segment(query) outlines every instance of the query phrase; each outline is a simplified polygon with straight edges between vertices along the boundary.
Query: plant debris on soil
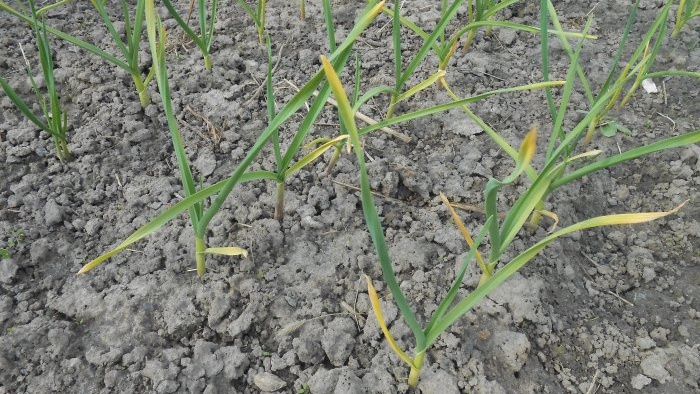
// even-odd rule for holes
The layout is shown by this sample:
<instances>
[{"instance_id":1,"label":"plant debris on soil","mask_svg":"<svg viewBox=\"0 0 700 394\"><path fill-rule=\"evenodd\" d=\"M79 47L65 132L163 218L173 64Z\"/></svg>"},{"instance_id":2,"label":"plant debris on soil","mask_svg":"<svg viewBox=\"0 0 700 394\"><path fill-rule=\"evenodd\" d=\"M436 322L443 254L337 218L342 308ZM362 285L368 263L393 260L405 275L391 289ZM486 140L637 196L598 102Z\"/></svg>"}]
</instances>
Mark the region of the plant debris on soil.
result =
<instances>
[{"instance_id":1,"label":"plant debris on soil","mask_svg":"<svg viewBox=\"0 0 700 394\"><path fill-rule=\"evenodd\" d=\"M69 146L75 160L61 164L53 154L51 140L23 118L6 96L0 96L0 328L0 393L303 393L407 393L407 368L388 347L372 314L363 275L381 276L356 190L357 169L351 156L343 153L331 174L326 175L327 157L302 170L288 182L284 222L274 221L275 182L258 181L239 186L209 226L210 244L236 244L249 250L248 258L212 257L202 280L194 272L192 229L184 216L172 221L152 236L85 275L74 275L84 263L115 246L155 215L183 198L175 160L155 84L149 86L153 103L142 110L127 74L59 40L53 40L56 79L71 123ZM428 353L418 390L423 393L696 393L700 388L700 147L695 145L642 158L589 176L556 192L549 204L564 224L608 213L669 210L688 198L690 202L676 215L647 224L589 230L560 239L442 335ZM413 139L409 143L380 132L364 138L372 184L401 287L421 317L436 308L468 248L438 197L442 191L454 202L479 206L487 179L508 174L513 162L462 112L455 110L398 127ZM251 21L234 2L220 5L211 72L204 71L199 51L178 32L169 35L169 63L173 101L196 177L208 185L227 177L266 125L264 88L267 54ZM461 96L541 80L538 36L496 28L491 36L479 31L469 53L456 52L447 77ZM699 81L676 77L656 81L660 93L637 92L631 104L613 115L632 132L596 137L594 146L610 154L700 128ZM273 46L277 100L283 104L294 92L286 81L301 85L320 69L319 55L328 53L320 4L307 1L305 21L299 20L297 2L270 2L267 19ZM626 1L602 1L592 10L587 2L557 1L564 28L579 29L591 11L597 40L586 42L581 61L593 83L603 83L629 11ZM472 108L516 147L532 123L547 124L548 112L542 90L491 97ZM374 86L391 82L391 27L382 14L356 44L364 79ZM32 43L29 27L0 12L0 72L26 95L31 91L17 43ZM49 14L53 26L115 50L91 5L74 2ZM698 70L700 30L693 21L677 37L666 42L655 64L659 69ZM381 282L376 282L386 320L396 340L407 349L412 336ZM404 16L428 27L439 18L439 1L407 1ZM451 100L443 90L429 88L398 106L402 113ZM334 2L338 38L350 30L363 2ZM535 3L523 1L499 14L499 18L538 26ZM314 129L314 138L338 134L334 109L330 106ZM552 38L552 77L565 73L569 62L558 41ZM547 223L534 236L524 232L513 244L512 257L546 232ZM643 2L638 17L640 27L655 19L656 2ZM369 116L379 120L389 101L379 98ZM274 159L270 150L253 166L272 169ZM472 229L484 219L477 210L463 217ZM479 283L477 268L466 274L465 291ZM417 50L421 40L407 33L405 51ZM417 75L430 76L435 64L425 63ZM280 130L281 139L296 125L293 121Z\"/></svg>"}]
</instances>

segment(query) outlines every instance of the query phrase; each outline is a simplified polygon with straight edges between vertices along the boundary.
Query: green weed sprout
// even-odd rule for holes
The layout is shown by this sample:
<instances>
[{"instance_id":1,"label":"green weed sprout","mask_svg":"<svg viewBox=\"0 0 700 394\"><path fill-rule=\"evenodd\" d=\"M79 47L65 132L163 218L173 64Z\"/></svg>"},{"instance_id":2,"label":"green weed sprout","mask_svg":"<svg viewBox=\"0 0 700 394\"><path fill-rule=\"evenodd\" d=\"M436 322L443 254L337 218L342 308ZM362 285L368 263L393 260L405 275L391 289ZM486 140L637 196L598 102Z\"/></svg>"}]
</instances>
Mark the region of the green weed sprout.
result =
<instances>
[{"instance_id":1,"label":"green weed sprout","mask_svg":"<svg viewBox=\"0 0 700 394\"><path fill-rule=\"evenodd\" d=\"M204 65L207 70L210 70L212 66L210 54L215 34L214 24L216 20L218 0L211 0L209 9L206 0L197 0L198 20L199 34L195 33L177 11L170 0L162 0L163 5L165 6L171 16L185 33L199 48L204 60Z\"/></svg>"},{"instance_id":2,"label":"green weed sprout","mask_svg":"<svg viewBox=\"0 0 700 394\"><path fill-rule=\"evenodd\" d=\"M680 31L685 25L689 21L694 18L700 16L700 0L680 0L677 11L675 25L672 35L674 38L678 35Z\"/></svg>"},{"instance_id":3,"label":"green weed sprout","mask_svg":"<svg viewBox=\"0 0 700 394\"><path fill-rule=\"evenodd\" d=\"M45 31L97 56L129 73L132 79L142 107L146 106L151 102L146 87L150 79L151 75L143 77L140 70L139 47L142 35L143 19L143 10L144 0L138 0L135 6L133 21L130 16L130 7L126 0L120 0L122 11L123 21L125 25L125 35L124 39L118 34L105 8L106 0L91 0L92 4L100 15L106 27L120 51L122 58L117 57L91 44L76 37L46 25ZM27 23L32 24L32 17L14 9L4 2L0 2L0 9L14 16ZM40 11L44 12L66 2L62 1L55 4L48 6Z\"/></svg>"},{"instance_id":4,"label":"green weed sprout","mask_svg":"<svg viewBox=\"0 0 700 394\"><path fill-rule=\"evenodd\" d=\"M416 346L413 358L401 349L386 326L379 303L379 299L371 280L367 277L368 291L375 316L391 348L410 368L408 383L412 388L417 385L427 350L443 332L481 300L532 259L548 244L560 237L573 232L606 225L639 223L656 219L677 211L681 206L667 212L610 215L598 217L577 223L551 234L522 253L499 270L495 270L498 260L533 211L537 196L545 191L566 162L558 164L553 161L548 162L539 176L505 216L500 226L496 209L496 196L499 189L515 181L525 170L535 153L537 132L534 127L520 147L516 167L512 174L502 181L491 179L486 188L486 204L487 220L484 227L474 239L465 237L471 246L451 287L425 327L420 325L399 285L393 270L382 228L373 200L358 128L355 123L353 109L334 68L326 58L322 57L323 66L339 107L340 118L347 128L360 170L361 199L365 219L379 259L384 279L403 317L414 335ZM487 263L483 263L484 274L480 286L467 297L452 307L469 263L477 253L477 249L488 232L491 243L491 252ZM572 157L572 161L581 157Z\"/></svg>"},{"instance_id":5,"label":"green weed sprout","mask_svg":"<svg viewBox=\"0 0 700 394\"><path fill-rule=\"evenodd\" d=\"M6 242L2 243L3 247L0 247L0 260L8 259L11 258L14 251L26 238L26 233L21 229L16 229Z\"/></svg>"},{"instance_id":6,"label":"green weed sprout","mask_svg":"<svg viewBox=\"0 0 700 394\"><path fill-rule=\"evenodd\" d=\"M0 84L7 95L23 115L42 130L50 134L53 140L57 156L61 161L70 160L71 154L67 145L67 131L68 127L67 112L62 110L54 76L54 67L50 45L44 20L39 23L34 0L29 0L32 21L31 25L34 31L42 71L47 91L46 96L44 96L35 81L29 61L24 57L27 72L34 92L43 113L43 120L35 114L26 103L9 84L4 78L0 77Z\"/></svg>"},{"instance_id":7,"label":"green weed sprout","mask_svg":"<svg viewBox=\"0 0 700 394\"><path fill-rule=\"evenodd\" d=\"M278 181L278 174L271 171L248 171L249 167L268 143L279 128L313 96L315 91L324 81L324 72L320 69L276 114L240 163L229 177L212 185L197 191L193 187L188 187L187 196L182 200L158 215L128 237L113 249L88 262L79 270L79 274L88 272L113 256L154 232L171 220L189 210L193 223L196 241L195 250L198 275L203 275L205 271L204 255L206 250L204 235L208 225L237 184L262 179ZM360 35L379 14L383 0L367 7L345 39L331 55L331 59L340 70L348 58L353 45ZM313 123L323 108L330 93L329 87L325 84L311 106L300 128L308 130L310 126L305 128L303 124L307 122ZM294 168L298 166L291 164L305 137L302 132L297 132L282 159L280 168ZM182 172L187 172L189 167L185 160L178 160ZM205 209L201 203L212 196L216 196L212 203ZM147 27L153 31L150 36L155 38L155 23L148 23ZM170 127L174 140L178 138ZM189 182L185 174L183 182ZM164 62L160 53L159 62ZM168 79L161 75L163 82ZM162 32L159 39L164 40ZM151 47L158 46L151 42Z\"/></svg>"}]
</instances>

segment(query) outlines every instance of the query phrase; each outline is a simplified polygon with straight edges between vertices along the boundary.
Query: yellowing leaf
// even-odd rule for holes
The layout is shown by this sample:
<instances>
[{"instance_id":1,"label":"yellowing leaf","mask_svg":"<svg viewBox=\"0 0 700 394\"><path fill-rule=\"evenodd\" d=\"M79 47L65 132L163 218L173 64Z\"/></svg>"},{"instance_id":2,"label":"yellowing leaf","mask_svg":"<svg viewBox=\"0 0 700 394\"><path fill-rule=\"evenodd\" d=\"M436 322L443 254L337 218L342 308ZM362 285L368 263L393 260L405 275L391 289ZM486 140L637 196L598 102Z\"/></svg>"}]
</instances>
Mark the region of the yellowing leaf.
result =
<instances>
[{"instance_id":1,"label":"yellowing leaf","mask_svg":"<svg viewBox=\"0 0 700 394\"><path fill-rule=\"evenodd\" d=\"M414 360L407 355L404 351L400 349L386 325L377 293L369 276L365 275L368 287L368 292L372 307L373 310L378 323L384 335L392 350L398 355L400 359L407 363L410 367L414 368Z\"/></svg>"},{"instance_id":2,"label":"yellowing leaf","mask_svg":"<svg viewBox=\"0 0 700 394\"><path fill-rule=\"evenodd\" d=\"M348 138L348 135L343 135L327 141L302 158L296 163L289 168L285 173L285 178L290 176L304 167L310 164L324 153L329 149L333 147L339 142Z\"/></svg>"},{"instance_id":3,"label":"yellowing leaf","mask_svg":"<svg viewBox=\"0 0 700 394\"><path fill-rule=\"evenodd\" d=\"M356 127L354 123L354 115L348 98L341 81L330 61L325 56L321 55L320 57L326 77L338 103L338 108L343 114L343 119L347 122L352 123L352 126ZM351 127L351 125L347 125L345 126Z\"/></svg>"},{"instance_id":4,"label":"yellowing leaf","mask_svg":"<svg viewBox=\"0 0 700 394\"><path fill-rule=\"evenodd\" d=\"M248 254L247 250L239 247L215 247L206 249L200 253L210 254L215 254L231 256L236 256L241 255L245 258L247 258Z\"/></svg>"},{"instance_id":5,"label":"yellowing leaf","mask_svg":"<svg viewBox=\"0 0 700 394\"><path fill-rule=\"evenodd\" d=\"M609 215L596 218L597 222L592 219L590 221L596 224L596 226L613 225L633 224L646 222L655 220L675 213L683 207L689 200L686 200L677 207L669 211L663 212L634 213Z\"/></svg>"},{"instance_id":6,"label":"yellowing leaf","mask_svg":"<svg viewBox=\"0 0 700 394\"><path fill-rule=\"evenodd\" d=\"M558 215L553 212L547 210L541 209L543 210L537 210L535 211L541 215L546 216L553 220L554 222L546 232L551 233L555 231L558 225L559 221L559 219Z\"/></svg>"},{"instance_id":7,"label":"yellowing leaf","mask_svg":"<svg viewBox=\"0 0 700 394\"><path fill-rule=\"evenodd\" d=\"M439 196L448 209L455 223L459 229L468 245L471 248L473 245L473 240L463 221L456 212L447 198L441 191ZM478 263L481 270L483 274L490 276L492 274L492 270L489 270L483 259L481 255L477 250L475 254Z\"/></svg>"},{"instance_id":8,"label":"yellowing leaf","mask_svg":"<svg viewBox=\"0 0 700 394\"><path fill-rule=\"evenodd\" d=\"M427 79L397 97L396 103L407 99L419 92L427 88L445 76L446 72L443 68L427 78Z\"/></svg>"},{"instance_id":9,"label":"yellowing leaf","mask_svg":"<svg viewBox=\"0 0 700 394\"><path fill-rule=\"evenodd\" d=\"M321 145L329 141L331 139L323 137L325 138L319 138L315 139L308 143L304 145L303 144L303 148L307 149L311 148L316 147L319 145Z\"/></svg>"},{"instance_id":10,"label":"yellowing leaf","mask_svg":"<svg viewBox=\"0 0 700 394\"><path fill-rule=\"evenodd\" d=\"M523 141L519 150L519 160L522 164L523 167L529 164L536 151L537 131L537 127L533 125Z\"/></svg>"}]
</instances>

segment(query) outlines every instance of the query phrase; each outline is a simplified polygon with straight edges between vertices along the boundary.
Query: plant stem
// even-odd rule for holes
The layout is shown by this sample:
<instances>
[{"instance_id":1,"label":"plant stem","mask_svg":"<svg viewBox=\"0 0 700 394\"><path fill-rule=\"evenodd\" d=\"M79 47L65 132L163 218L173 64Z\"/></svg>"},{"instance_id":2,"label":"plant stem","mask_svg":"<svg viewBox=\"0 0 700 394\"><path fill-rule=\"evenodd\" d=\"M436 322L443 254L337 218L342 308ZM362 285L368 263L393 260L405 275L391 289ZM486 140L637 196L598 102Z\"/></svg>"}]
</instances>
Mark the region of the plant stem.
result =
<instances>
[{"instance_id":1,"label":"plant stem","mask_svg":"<svg viewBox=\"0 0 700 394\"><path fill-rule=\"evenodd\" d=\"M476 33L476 28L475 28L471 30L470 31L465 41L463 48L464 52L470 51L469 50L470 48Z\"/></svg>"},{"instance_id":2,"label":"plant stem","mask_svg":"<svg viewBox=\"0 0 700 394\"><path fill-rule=\"evenodd\" d=\"M342 151L342 146L337 146L335 149L331 158L329 161L326 171L326 175L331 175L332 171L336 164L339 158Z\"/></svg>"},{"instance_id":3,"label":"plant stem","mask_svg":"<svg viewBox=\"0 0 700 394\"><path fill-rule=\"evenodd\" d=\"M414 366L410 370L408 382L409 387L416 387L419 380L422 367L425 357L425 350L416 354L414 360Z\"/></svg>"},{"instance_id":4,"label":"plant stem","mask_svg":"<svg viewBox=\"0 0 700 394\"><path fill-rule=\"evenodd\" d=\"M391 99L387 113L386 118L387 119L391 118L393 115L397 101L398 95L398 93L394 93L393 95L392 93Z\"/></svg>"},{"instance_id":5,"label":"plant stem","mask_svg":"<svg viewBox=\"0 0 700 394\"><path fill-rule=\"evenodd\" d=\"M206 70L210 71L212 67L212 64L211 59L208 53L204 54L203 55L204 61L204 65Z\"/></svg>"},{"instance_id":6,"label":"plant stem","mask_svg":"<svg viewBox=\"0 0 700 394\"><path fill-rule=\"evenodd\" d=\"M205 256L204 252L206 248L205 243L203 237L199 236L200 235L195 234L195 248L197 273L200 278L205 274L206 270L205 260Z\"/></svg>"},{"instance_id":7,"label":"plant stem","mask_svg":"<svg viewBox=\"0 0 700 394\"><path fill-rule=\"evenodd\" d=\"M72 156L67 145L67 143L65 139L55 139L55 145L58 157L60 161L69 160L71 160L71 156Z\"/></svg>"},{"instance_id":8,"label":"plant stem","mask_svg":"<svg viewBox=\"0 0 700 394\"><path fill-rule=\"evenodd\" d=\"M150 97L147 89L143 81L143 80L139 74L132 74L132 78L137 92L139 97L140 103L143 109L148 106L150 102Z\"/></svg>"},{"instance_id":9,"label":"plant stem","mask_svg":"<svg viewBox=\"0 0 700 394\"><path fill-rule=\"evenodd\" d=\"M278 181L276 191L276 201L274 215L274 219L281 223L283 221L284 211L285 181Z\"/></svg>"},{"instance_id":10,"label":"plant stem","mask_svg":"<svg viewBox=\"0 0 700 394\"><path fill-rule=\"evenodd\" d=\"M544 209L544 205L546 197L542 197L544 198L538 202L534 209L533 214L530 221L530 224L532 228L532 232L534 233L538 226L542 216L543 215L539 212Z\"/></svg>"}]
</instances>

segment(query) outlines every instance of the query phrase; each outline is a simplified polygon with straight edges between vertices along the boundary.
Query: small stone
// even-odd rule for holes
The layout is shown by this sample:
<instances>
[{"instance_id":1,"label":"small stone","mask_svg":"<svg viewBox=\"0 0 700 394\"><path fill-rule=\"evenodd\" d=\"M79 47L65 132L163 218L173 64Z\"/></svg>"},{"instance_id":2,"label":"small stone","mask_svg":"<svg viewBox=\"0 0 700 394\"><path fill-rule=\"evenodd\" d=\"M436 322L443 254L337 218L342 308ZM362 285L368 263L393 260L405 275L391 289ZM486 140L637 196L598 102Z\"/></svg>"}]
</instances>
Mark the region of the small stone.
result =
<instances>
[{"instance_id":1,"label":"small stone","mask_svg":"<svg viewBox=\"0 0 700 394\"><path fill-rule=\"evenodd\" d=\"M680 325L679 327L678 325L678 332L681 336L686 338L689 337L689 332L688 327L684 325Z\"/></svg>"},{"instance_id":2,"label":"small stone","mask_svg":"<svg viewBox=\"0 0 700 394\"><path fill-rule=\"evenodd\" d=\"M71 222L71 224L76 230L80 230L84 229L86 222L85 220L81 218L77 218Z\"/></svg>"},{"instance_id":3,"label":"small stone","mask_svg":"<svg viewBox=\"0 0 700 394\"><path fill-rule=\"evenodd\" d=\"M53 328L48 331L47 338L54 347L54 355L63 354L64 350L68 347L71 337L71 332L67 330Z\"/></svg>"},{"instance_id":4,"label":"small stone","mask_svg":"<svg viewBox=\"0 0 700 394\"><path fill-rule=\"evenodd\" d=\"M499 29L498 34L499 41L504 45L506 46L510 46L515 42L516 38L516 32L512 29Z\"/></svg>"},{"instance_id":5,"label":"small stone","mask_svg":"<svg viewBox=\"0 0 700 394\"><path fill-rule=\"evenodd\" d=\"M36 138L35 133L30 130L17 127L12 127L7 131L6 135L7 141L14 145L17 145L30 142Z\"/></svg>"},{"instance_id":6,"label":"small stone","mask_svg":"<svg viewBox=\"0 0 700 394\"><path fill-rule=\"evenodd\" d=\"M111 370L106 372L105 371L104 383L107 388L113 388L115 387L122 376L122 372L118 370Z\"/></svg>"},{"instance_id":7,"label":"small stone","mask_svg":"<svg viewBox=\"0 0 700 394\"><path fill-rule=\"evenodd\" d=\"M226 346L228 347L219 348L215 353L219 359L223 360L224 366L224 374L226 378L230 380L237 379L243 375L250 362L247 355L241 351L239 347L235 346Z\"/></svg>"},{"instance_id":8,"label":"small stone","mask_svg":"<svg viewBox=\"0 0 700 394\"><path fill-rule=\"evenodd\" d=\"M209 311L208 321L210 326L213 326L221 321L227 314L231 308L232 304L232 300L230 295L226 294L222 295L217 295L212 302L210 306Z\"/></svg>"},{"instance_id":9,"label":"small stone","mask_svg":"<svg viewBox=\"0 0 700 394\"><path fill-rule=\"evenodd\" d=\"M651 379L643 374L639 374L632 378L631 383L632 387L635 389L640 390L644 388L646 386L651 383Z\"/></svg>"},{"instance_id":10,"label":"small stone","mask_svg":"<svg viewBox=\"0 0 700 394\"><path fill-rule=\"evenodd\" d=\"M670 373L665 369L665 365L668 363L668 359L663 351L657 351L646 357L642 360L640 366L644 375L656 380L663 384L671 378Z\"/></svg>"},{"instance_id":11,"label":"small stone","mask_svg":"<svg viewBox=\"0 0 700 394\"><path fill-rule=\"evenodd\" d=\"M334 393L361 394L367 392L361 380L349 369L344 368L339 374Z\"/></svg>"},{"instance_id":12,"label":"small stone","mask_svg":"<svg viewBox=\"0 0 700 394\"><path fill-rule=\"evenodd\" d=\"M255 375L253 379L255 385L261 390L265 392L273 392L281 389L285 387L287 383L275 375L267 372L263 372Z\"/></svg>"},{"instance_id":13,"label":"small stone","mask_svg":"<svg viewBox=\"0 0 700 394\"><path fill-rule=\"evenodd\" d=\"M383 393L389 393L395 391L393 390L395 379L386 369L378 367L374 367L371 371L363 376L362 380L364 385L371 388L372 392Z\"/></svg>"},{"instance_id":14,"label":"small stone","mask_svg":"<svg viewBox=\"0 0 700 394\"><path fill-rule=\"evenodd\" d=\"M94 235L102 228L103 224L103 220L98 218L90 218L86 223L84 227L84 231L89 235Z\"/></svg>"},{"instance_id":15,"label":"small stone","mask_svg":"<svg viewBox=\"0 0 700 394\"><path fill-rule=\"evenodd\" d=\"M153 138L153 133L140 122L131 121L131 123L125 124L124 127L129 129L125 132L129 137L130 142L135 143L143 142Z\"/></svg>"},{"instance_id":16,"label":"small stone","mask_svg":"<svg viewBox=\"0 0 700 394\"><path fill-rule=\"evenodd\" d=\"M496 356L501 362L513 372L519 372L527 360L529 351L531 347L527 338L524 334L510 331L502 331L494 334L492 340Z\"/></svg>"},{"instance_id":17,"label":"small stone","mask_svg":"<svg viewBox=\"0 0 700 394\"><path fill-rule=\"evenodd\" d=\"M338 378L339 373L341 369L327 370L321 367L316 372L307 382L311 393L332 393L335 389Z\"/></svg>"},{"instance_id":18,"label":"small stone","mask_svg":"<svg viewBox=\"0 0 700 394\"><path fill-rule=\"evenodd\" d=\"M422 393L427 394L459 394L460 392L454 376L441 369L435 370L432 368L426 368L423 372L419 382L419 387Z\"/></svg>"},{"instance_id":19,"label":"small stone","mask_svg":"<svg viewBox=\"0 0 700 394\"><path fill-rule=\"evenodd\" d=\"M176 381L172 380L165 380L158 384L158 385L156 389L156 392L160 394L167 394L176 392L180 385L181 384Z\"/></svg>"},{"instance_id":20,"label":"small stone","mask_svg":"<svg viewBox=\"0 0 700 394\"><path fill-rule=\"evenodd\" d=\"M328 324L328 326L323 335L322 342L323 349L333 365L338 366L344 365L353 350L355 343L356 327L353 320L348 318L337 318Z\"/></svg>"},{"instance_id":21,"label":"small stone","mask_svg":"<svg viewBox=\"0 0 700 394\"><path fill-rule=\"evenodd\" d=\"M636 342L637 347L641 350L647 350L652 348L656 346L655 342L652 338L648 337L638 337L635 342Z\"/></svg>"},{"instance_id":22,"label":"small stone","mask_svg":"<svg viewBox=\"0 0 700 394\"><path fill-rule=\"evenodd\" d=\"M198 156L193 165L198 169L202 176L207 176L211 175L214 171L216 167L216 158L211 148L206 147L199 149Z\"/></svg>"},{"instance_id":23,"label":"small stone","mask_svg":"<svg viewBox=\"0 0 700 394\"><path fill-rule=\"evenodd\" d=\"M258 305L254 303L250 303L246 308L236 319L228 325L228 334L232 337L236 337L241 334L249 330L252 325L253 321L260 317L257 315Z\"/></svg>"},{"instance_id":24,"label":"small stone","mask_svg":"<svg viewBox=\"0 0 700 394\"><path fill-rule=\"evenodd\" d=\"M195 343L194 350L194 355L193 359L197 361L202 367L208 377L212 377L218 374L223 370L224 366L223 360L222 360L213 353L216 346L214 343L200 340Z\"/></svg>"},{"instance_id":25,"label":"small stone","mask_svg":"<svg viewBox=\"0 0 700 394\"><path fill-rule=\"evenodd\" d=\"M49 226L56 225L63 222L63 208L57 204L55 200L48 200L44 208L45 223Z\"/></svg>"},{"instance_id":26,"label":"small stone","mask_svg":"<svg viewBox=\"0 0 700 394\"><path fill-rule=\"evenodd\" d=\"M658 341L667 341L667 336L670 332L671 331L667 329L662 327L657 327L657 328L653 330L650 334L650 336L654 339Z\"/></svg>"},{"instance_id":27,"label":"small stone","mask_svg":"<svg viewBox=\"0 0 700 394\"><path fill-rule=\"evenodd\" d=\"M126 366L143 361L146 357L147 352L147 348L144 346L136 346L132 351L122 356L122 364Z\"/></svg>"},{"instance_id":28,"label":"small stone","mask_svg":"<svg viewBox=\"0 0 700 394\"><path fill-rule=\"evenodd\" d=\"M158 116L158 109L156 105L150 104L145 108L145 115L150 118L154 118Z\"/></svg>"},{"instance_id":29,"label":"small stone","mask_svg":"<svg viewBox=\"0 0 700 394\"><path fill-rule=\"evenodd\" d=\"M0 282L7 284L11 283L17 273L19 267L18 266L13 259L2 259L0 262Z\"/></svg>"},{"instance_id":30,"label":"small stone","mask_svg":"<svg viewBox=\"0 0 700 394\"><path fill-rule=\"evenodd\" d=\"M298 338L294 338L292 342L293 347L295 351L300 362L304 363L315 364L320 363L323 359L323 350L319 342L307 339Z\"/></svg>"}]
</instances>

